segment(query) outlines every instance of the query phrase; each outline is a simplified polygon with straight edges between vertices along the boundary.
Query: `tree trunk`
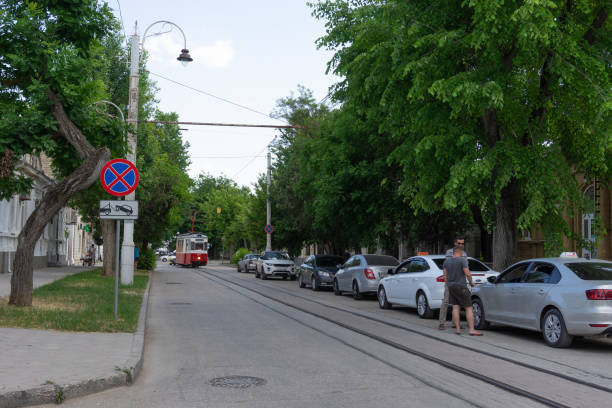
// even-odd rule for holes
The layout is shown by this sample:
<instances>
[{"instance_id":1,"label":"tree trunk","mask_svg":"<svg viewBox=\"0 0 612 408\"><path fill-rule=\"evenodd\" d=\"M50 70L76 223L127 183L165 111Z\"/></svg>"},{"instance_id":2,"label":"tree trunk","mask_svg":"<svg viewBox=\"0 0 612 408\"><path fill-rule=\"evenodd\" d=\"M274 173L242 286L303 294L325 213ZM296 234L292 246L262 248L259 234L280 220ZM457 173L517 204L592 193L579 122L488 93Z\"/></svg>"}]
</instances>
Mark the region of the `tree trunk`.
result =
<instances>
[{"instance_id":1,"label":"tree trunk","mask_svg":"<svg viewBox=\"0 0 612 408\"><path fill-rule=\"evenodd\" d=\"M101 220L102 229L104 245L104 250L103 265L101 275L104 276L114 276L115 245L116 236L115 225L116 224L115 220L103 219L105 220Z\"/></svg>"},{"instance_id":2,"label":"tree trunk","mask_svg":"<svg viewBox=\"0 0 612 408\"><path fill-rule=\"evenodd\" d=\"M496 227L493 236L493 269L497 271L501 271L514 262L517 248L517 228L518 206L519 196L518 191L518 183L515 179L511 179L508 185L502 189L500 199L495 205L496 215Z\"/></svg>"},{"instance_id":3,"label":"tree trunk","mask_svg":"<svg viewBox=\"0 0 612 408\"><path fill-rule=\"evenodd\" d=\"M31 214L18 237L18 245L15 255L11 280L11 289L9 304L19 306L31 306L32 302L33 280L33 268L34 248L45 227L74 194L87 188L97 179L104 164L109 160L110 154L109 149L104 148L97 150L95 155L84 160L80 167L56 186L47 192L35 211Z\"/></svg>"},{"instance_id":4,"label":"tree trunk","mask_svg":"<svg viewBox=\"0 0 612 408\"><path fill-rule=\"evenodd\" d=\"M485 262L492 262L492 234L488 231L486 226L482 214L482 210L477 206L473 205L470 207L473 217L473 218L479 229L480 235L480 254L474 254L475 257L481 256Z\"/></svg>"},{"instance_id":5,"label":"tree trunk","mask_svg":"<svg viewBox=\"0 0 612 408\"><path fill-rule=\"evenodd\" d=\"M13 264L13 273L11 279L11 291L8 304L19 306L31 306L32 302L33 282L33 261L35 245L47 224L68 201L74 194L87 188L97 179L103 166L110 159L110 151L106 148L96 149L91 145L65 113L62 103L53 91L49 90L48 95L53 104L52 113L58 124L58 133L66 139L75 149L82 160L81 165L60 183L48 191L38 206L30 216L18 237L18 244Z\"/></svg>"}]
</instances>

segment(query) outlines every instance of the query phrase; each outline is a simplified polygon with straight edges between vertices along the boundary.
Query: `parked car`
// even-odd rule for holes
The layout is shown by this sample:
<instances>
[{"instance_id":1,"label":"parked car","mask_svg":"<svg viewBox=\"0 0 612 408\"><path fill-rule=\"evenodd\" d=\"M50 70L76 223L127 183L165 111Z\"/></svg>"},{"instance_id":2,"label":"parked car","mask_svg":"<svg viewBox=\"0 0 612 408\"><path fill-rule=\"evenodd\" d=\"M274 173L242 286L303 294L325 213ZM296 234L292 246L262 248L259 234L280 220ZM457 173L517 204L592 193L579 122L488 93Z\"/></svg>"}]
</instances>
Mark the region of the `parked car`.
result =
<instances>
[{"instance_id":1,"label":"parked car","mask_svg":"<svg viewBox=\"0 0 612 408\"><path fill-rule=\"evenodd\" d=\"M176 258L175 255L175 251L171 252L166 252L160 253L160 260L163 262L167 262L170 260L170 256L173 255L174 255L174 259Z\"/></svg>"},{"instance_id":2,"label":"parked car","mask_svg":"<svg viewBox=\"0 0 612 408\"><path fill-rule=\"evenodd\" d=\"M172 251L168 256L168 260L169 264L174 265L176 264L176 251Z\"/></svg>"},{"instance_id":3,"label":"parked car","mask_svg":"<svg viewBox=\"0 0 612 408\"><path fill-rule=\"evenodd\" d=\"M256 262L259 257L259 255L253 254L246 254L242 259L238 261L237 270L238 272L242 272L247 273L250 271L255 271L256 269Z\"/></svg>"},{"instance_id":4,"label":"parked car","mask_svg":"<svg viewBox=\"0 0 612 408\"><path fill-rule=\"evenodd\" d=\"M284 279L290 278L292 280L296 280L296 269L293 261L286 252L278 251L264 251L261 255L256 264L256 273L255 277L264 280L270 277L281 277Z\"/></svg>"},{"instance_id":5,"label":"parked car","mask_svg":"<svg viewBox=\"0 0 612 408\"><path fill-rule=\"evenodd\" d=\"M354 299L358 300L362 298L364 294L371 293L376 293L380 279L391 269L397 266L399 262L395 257L385 255L359 254L351 257L346 261L336 273L333 282L334 294L339 295L343 292L351 292Z\"/></svg>"},{"instance_id":6,"label":"parked car","mask_svg":"<svg viewBox=\"0 0 612 408\"><path fill-rule=\"evenodd\" d=\"M386 277L381 280L377 290L377 295L380 307L387 310L394 304L416 308L418 316L422 318L432 318L434 310L439 310L443 301L444 291L444 284L443 265L446 255L428 255L411 257L401 262L393 271L389 271ZM492 270L483 263L471 257L467 257L468 265L475 285L484 284L489 276L496 277L499 273Z\"/></svg>"},{"instance_id":7,"label":"parked car","mask_svg":"<svg viewBox=\"0 0 612 408\"><path fill-rule=\"evenodd\" d=\"M309 255L300 266L297 274L298 283L300 288L304 288L308 284L313 291L317 291L324 287L332 287L334 276L338 269L338 265L342 264L344 257L333 255L319 255Z\"/></svg>"},{"instance_id":8,"label":"parked car","mask_svg":"<svg viewBox=\"0 0 612 408\"><path fill-rule=\"evenodd\" d=\"M594 259L590 260L579 258L573 253L557 258L540 258L521 261L510 266L495 278L489 278L488 282L474 289L472 295L472 300L476 328L485 330L490 323L496 323L528 329L541 332L546 343L553 347L569 347L575 336L612 336L612 262Z\"/></svg>"}]
</instances>

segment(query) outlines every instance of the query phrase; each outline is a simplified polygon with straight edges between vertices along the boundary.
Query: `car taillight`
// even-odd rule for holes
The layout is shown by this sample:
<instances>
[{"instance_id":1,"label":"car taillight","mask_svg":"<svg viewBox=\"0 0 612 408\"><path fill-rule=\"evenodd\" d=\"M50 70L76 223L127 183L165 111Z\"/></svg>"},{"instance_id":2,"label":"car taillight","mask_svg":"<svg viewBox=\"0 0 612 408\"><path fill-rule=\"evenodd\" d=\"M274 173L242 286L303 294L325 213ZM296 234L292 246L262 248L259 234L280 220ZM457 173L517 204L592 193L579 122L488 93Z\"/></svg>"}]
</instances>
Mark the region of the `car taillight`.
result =
<instances>
[{"instance_id":1,"label":"car taillight","mask_svg":"<svg viewBox=\"0 0 612 408\"><path fill-rule=\"evenodd\" d=\"M436 282L444 282L444 275L441 275L436 278Z\"/></svg>"},{"instance_id":2,"label":"car taillight","mask_svg":"<svg viewBox=\"0 0 612 408\"><path fill-rule=\"evenodd\" d=\"M586 295L587 299L592 300L612 300L612 289L592 289L590 290L586 290Z\"/></svg>"},{"instance_id":3,"label":"car taillight","mask_svg":"<svg viewBox=\"0 0 612 408\"><path fill-rule=\"evenodd\" d=\"M365 270L364 268L364 273L367 279L372 280L376 279L375 275L373 271L373 270L366 268Z\"/></svg>"},{"instance_id":4,"label":"car taillight","mask_svg":"<svg viewBox=\"0 0 612 408\"><path fill-rule=\"evenodd\" d=\"M249 264L252 264L254 262L251 260L249 260Z\"/></svg>"}]
</instances>

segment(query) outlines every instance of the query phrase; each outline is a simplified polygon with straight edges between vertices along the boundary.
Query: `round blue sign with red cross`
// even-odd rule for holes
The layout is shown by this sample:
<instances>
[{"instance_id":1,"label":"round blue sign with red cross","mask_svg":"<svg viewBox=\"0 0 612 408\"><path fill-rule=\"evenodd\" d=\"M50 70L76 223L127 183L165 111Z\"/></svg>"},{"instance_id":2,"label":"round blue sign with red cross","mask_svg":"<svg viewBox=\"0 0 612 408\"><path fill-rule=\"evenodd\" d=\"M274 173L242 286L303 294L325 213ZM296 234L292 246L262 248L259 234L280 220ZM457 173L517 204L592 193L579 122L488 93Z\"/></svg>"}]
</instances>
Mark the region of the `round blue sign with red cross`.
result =
<instances>
[{"instance_id":1,"label":"round blue sign with red cross","mask_svg":"<svg viewBox=\"0 0 612 408\"><path fill-rule=\"evenodd\" d=\"M105 191L114 196L124 196L133 192L137 187L139 180L139 174L134 164L127 160L123 159L114 159L105 164L100 174L100 181Z\"/></svg>"},{"instance_id":2,"label":"round blue sign with red cross","mask_svg":"<svg viewBox=\"0 0 612 408\"><path fill-rule=\"evenodd\" d=\"M269 225L266 225L264 229L267 234L271 234L273 232L273 228L272 225L268 224Z\"/></svg>"}]
</instances>

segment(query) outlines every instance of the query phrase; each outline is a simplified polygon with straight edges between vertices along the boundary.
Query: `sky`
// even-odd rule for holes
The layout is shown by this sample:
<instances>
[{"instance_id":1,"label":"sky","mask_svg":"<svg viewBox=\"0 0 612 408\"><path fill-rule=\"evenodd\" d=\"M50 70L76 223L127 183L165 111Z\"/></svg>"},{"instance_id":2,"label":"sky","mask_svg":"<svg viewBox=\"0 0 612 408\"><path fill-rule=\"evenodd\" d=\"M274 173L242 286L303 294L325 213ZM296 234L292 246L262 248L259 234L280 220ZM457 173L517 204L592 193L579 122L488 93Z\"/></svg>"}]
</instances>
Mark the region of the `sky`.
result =
<instances>
[{"instance_id":1,"label":"sky","mask_svg":"<svg viewBox=\"0 0 612 408\"><path fill-rule=\"evenodd\" d=\"M147 32L143 48L150 54L146 66L159 89L157 94L158 106L163 112L177 112L180 121L199 122L281 125L285 123L268 116L274 109L278 100L297 93L298 84L311 90L316 101L321 101L327 96L329 87L340 79L324 72L333 52L317 48L315 40L325 34L325 22L314 19L305 0L226 0L222 1L166 0L108 0L108 4L122 22L126 36L132 36L136 21L141 41L145 30L153 23L164 20L176 23L184 32L190 54L194 60L185 67L176 59L183 47L183 37L178 29L156 36L149 35L167 30L169 26L160 23L152 26ZM183 140L189 142L191 161L189 175L193 178L202 173L230 178L240 186L252 187L260 174L265 173L267 146L278 132L274 129L181 125Z\"/></svg>"}]
</instances>

